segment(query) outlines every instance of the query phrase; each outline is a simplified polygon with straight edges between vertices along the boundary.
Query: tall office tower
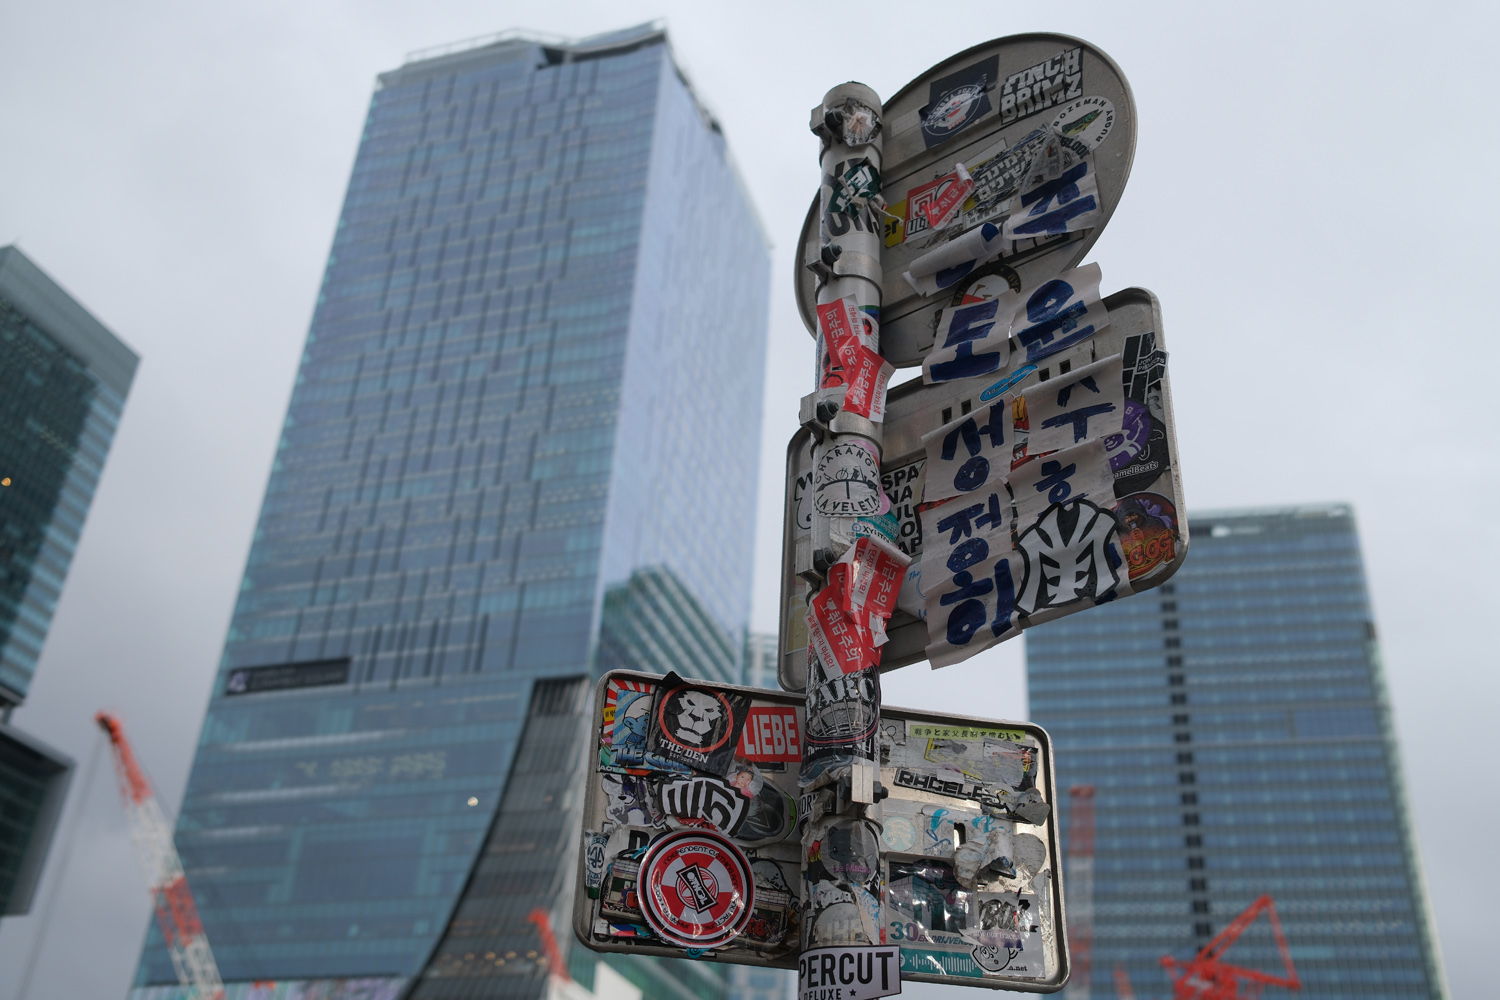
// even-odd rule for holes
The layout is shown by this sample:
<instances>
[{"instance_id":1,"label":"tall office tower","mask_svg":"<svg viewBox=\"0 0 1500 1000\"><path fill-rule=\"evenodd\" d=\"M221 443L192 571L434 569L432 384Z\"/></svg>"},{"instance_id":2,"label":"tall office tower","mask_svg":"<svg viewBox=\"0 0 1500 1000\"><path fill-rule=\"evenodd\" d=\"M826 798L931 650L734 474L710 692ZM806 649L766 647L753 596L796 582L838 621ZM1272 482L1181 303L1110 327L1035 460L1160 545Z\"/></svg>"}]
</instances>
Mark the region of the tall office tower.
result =
<instances>
[{"instance_id":1,"label":"tall office tower","mask_svg":"<svg viewBox=\"0 0 1500 1000\"><path fill-rule=\"evenodd\" d=\"M10 725L11 713L26 697L137 366L138 357L15 246L0 247L0 916L27 912L66 792L72 761Z\"/></svg>"},{"instance_id":2,"label":"tall office tower","mask_svg":"<svg viewBox=\"0 0 1500 1000\"><path fill-rule=\"evenodd\" d=\"M738 635L747 620L769 284L768 249L717 125L688 88L658 27L648 26L567 44L508 35L419 55L378 79L181 810L176 839L230 997L535 997L546 988L546 953L529 911L542 907L566 950L585 748L581 743L607 595L636 580L644 602L679 586L723 633ZM154 930L138 967L136 998L172 996L173 970ZM713 996L723 980L709 975L686 995Z\"/></svg>"},{"instance_id":3,"label":"tall office tower","mask_svg":"<svg viewBox=\"0 0 1500 1000\"><path fill-rule=\"evenodd\" d=\"M1158 960L1164 953L1186 960L1263 893L1273 896L1305 995L1321 998L1439 998L1447 991L1414 844L1353 513L1347 505L1198 513L1191 517L1191 554L1173 579L1158 589L1026 633L1031 716L1055 737L1059 786L1095 785L1093 991L1111 996L1113 969L1122 964L1141 995L1167 994L1171 988ZM1225 960L1278 973L1283 969L1264 916L1226 955Z\"/></svg>"}]
</instances>

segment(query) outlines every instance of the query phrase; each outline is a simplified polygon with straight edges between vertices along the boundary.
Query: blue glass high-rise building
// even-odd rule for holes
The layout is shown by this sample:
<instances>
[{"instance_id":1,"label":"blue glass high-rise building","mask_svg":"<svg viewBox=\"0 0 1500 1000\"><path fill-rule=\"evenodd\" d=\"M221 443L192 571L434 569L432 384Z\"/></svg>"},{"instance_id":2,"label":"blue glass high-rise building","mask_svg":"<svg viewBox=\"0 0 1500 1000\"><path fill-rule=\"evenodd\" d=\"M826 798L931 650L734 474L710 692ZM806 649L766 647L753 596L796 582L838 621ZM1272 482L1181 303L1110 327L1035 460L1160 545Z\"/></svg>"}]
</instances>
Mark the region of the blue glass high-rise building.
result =
<instances>
[{"instance_id":1,"label":"blue glass high-rise building","mask_svg":"<svg viewBox=\"0 0 1500 1000\"><path fill-rule=\"evenodd\" d=\"M26 698L139 361L131 350L15 246L0 247L0 916L28 912L66 792L73 762L9 724L12 711Z\"/></svg>"},{"instance_id":2,"label":"blue glass high-rise building","mask_svg":"<svg viewBox=\"0 0 1500 1000\"><path fill-rule=\"evenodd\" d=\"M730 658L747 620L769 286L768 248L715 121L684 82L660 28L650 26L565 44L508 36L420 55L378 79L177 825L176 840L230 996L524 996L545 988L545 955L526 908L539 904L562 929L575 854L584 708L609 592L621 606L675 607ZM173 970L154 930L138 967L136 997L172 995ZM710 977L679 995L704 995L723 980Z\"/></svg>"},{"instance_id":3,"label":"blue glass high-rise building","mask_svg":"<svg viewBox=\"0 0 1500 1000\"><path fill-rule=\"evenodd\" d=\"M1060 786L1091 785L1096 789L1092 978L1093 995L1113 996L1113 970L1122 965L1141 995L1167 995L1171 986L1158 960L1164 953L1186 961L1263 893L1273 897L1305 995L1325 1000L1441 998L1447 991L1414 843L1353 512L1346 504L1279 509L1195 513L1190 520L1192 552L1173 579L1156 590L1027 632L1030 715L1054 736ZM1225 960L1279 974L1283 967L1264 916L1226 953Z\"/></svg>"}]
</instances>

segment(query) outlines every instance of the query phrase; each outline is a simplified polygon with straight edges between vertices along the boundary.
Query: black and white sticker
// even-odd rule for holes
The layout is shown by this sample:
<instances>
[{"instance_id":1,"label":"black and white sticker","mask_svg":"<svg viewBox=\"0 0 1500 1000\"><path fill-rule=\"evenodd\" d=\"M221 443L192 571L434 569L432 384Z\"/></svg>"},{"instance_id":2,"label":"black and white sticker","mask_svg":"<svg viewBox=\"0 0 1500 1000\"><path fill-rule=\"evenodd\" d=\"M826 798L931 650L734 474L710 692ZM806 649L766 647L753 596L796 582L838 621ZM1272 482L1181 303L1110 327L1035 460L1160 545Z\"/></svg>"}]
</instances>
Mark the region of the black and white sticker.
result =
<instances>
[{"instance_id":1,"label":"black and white sticker","mask_svg":"<svg viewBox=\"0 0 1500 1000\"><path fill-rule=\"evenodd\" d=\"M899 945L863 947L856 946L819 948L803 952L798 960L798 1000L869 1000L901 993L900 966L901 962Z\"/></svg>"}]
</instances>

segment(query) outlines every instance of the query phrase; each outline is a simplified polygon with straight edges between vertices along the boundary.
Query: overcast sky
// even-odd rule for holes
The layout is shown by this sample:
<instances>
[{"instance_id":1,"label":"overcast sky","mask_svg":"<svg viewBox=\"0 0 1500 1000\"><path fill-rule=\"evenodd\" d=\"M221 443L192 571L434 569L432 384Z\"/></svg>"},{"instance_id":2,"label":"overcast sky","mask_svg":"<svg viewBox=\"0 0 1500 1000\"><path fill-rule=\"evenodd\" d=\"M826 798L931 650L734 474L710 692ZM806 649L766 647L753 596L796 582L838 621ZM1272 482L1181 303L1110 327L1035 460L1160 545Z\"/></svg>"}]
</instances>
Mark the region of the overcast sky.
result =
<instances>
[{"instance_id":1,"label":"overcast sky","mask_svg":"<svg viewBox=\"0 0 1500 1000\"><path fill-rule=\"evenodd\" d=\"M124 997L150 909L106 761L80 798L97 742L89 717L101 705L121 711L172 812L180 797L375 74L400 65L407 51L518 26L580 36L666 16L679 62L720 119L775 246L769 389L762 448L755 626L775 630L783 457L812 349L793 307L789 281L798 226L817 185L817 142L807 133L808 110L831 84L855 77L886 95L949 54L990 37L1040 29L1079 34L1113 55L1133 85L1141 122L1134 172L1117 213L1094 251L1108 291L1141 284L1162 299L1186 492L1193 508L1349 500L1358 514L1413 810L1454 996L1485 996L1497 876L1494 725L1499 523L1487 504L1500 484L1493 438L1497 349L1492 303L1497 132L1489 128L1497 85L1494 6L1450 4L1090 4L698 3L265 2L14 0L0 5L0 244L15 242L144 357L28 702L13 721L79 760L72 804L83 817L27 1000ZM1016 643L936 675L916 666L887 677L887 701L1001 717L1025 714L1023 649ZM12 1000L36 938L42 902L27 917L0 921L0 1000ZM42 893L48 898L64 845L56 845Z\"/></svg>"}]
</instances>

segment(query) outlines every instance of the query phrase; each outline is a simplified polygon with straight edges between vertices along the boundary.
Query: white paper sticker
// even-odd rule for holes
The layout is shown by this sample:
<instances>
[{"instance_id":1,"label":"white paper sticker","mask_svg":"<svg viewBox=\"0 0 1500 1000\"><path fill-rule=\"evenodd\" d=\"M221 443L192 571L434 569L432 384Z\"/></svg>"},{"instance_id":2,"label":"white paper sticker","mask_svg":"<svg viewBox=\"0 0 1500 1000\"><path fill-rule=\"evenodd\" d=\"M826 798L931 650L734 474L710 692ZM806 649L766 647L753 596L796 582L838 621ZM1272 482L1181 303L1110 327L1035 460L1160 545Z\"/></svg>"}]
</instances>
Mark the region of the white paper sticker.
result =
<instances>
[{"instance_id":1,"label":"white paper sticker","mask_svg":"<svg viewBox=\"0 0 1500 1000\"><path fill-rule=\"evenodd\" d=\"M1053 133L1044 148L1037 156L1019 194L1011 200L1010 215L1005 222L1003 235L1008 240L1034 239L1084 230L1098 225L1103 216L1096 175L1096 165L1085 144Z\"/></svg>"},{"instance_id":2,"label":"white paper sticker","mask_svg":"<svg viewBox=\"0 0 1500 1000\"><path fill-rule=\"evenodd\" d=\"M1010 493L1001 483L985 493L966 495L923 510L921 514L924 543L922 555L922 577L928 580L945 582L972 564L988 559L992 553L1009 550L1012 518Z\"/></svg>"},{"instance_id":3,"label":"white paper sticker","mask_svg":"<svg viewBox=\"0 0 1500 1000\"><path fill-rule=\"evenodd\" d=\"M1040 286L1028 295L1022 311L1017 317L1013 329L1019 350L1023 351L1027 361L1039 360L1088 339L1109 325L1109 315L1099 296L1100 269L1098 264L1089 264L1065 272Z\"/></svg>"},{"instance_id":4,"label":"white paper sticker","mask_svg":"<svg viewBox=\"0 0 1500 1000\"><path fill-rule=\"evenodd\" d=\"M1013 616L1021 562L1014 551L989 552L989 558L950 575L939 585L927 584L927 622L929 643L924 652L934 668L951 665L1016 634Z\"/></svg>"},{"instance_id":5,"label":"white paper sticker","mask_svg":"<svg viewBox=\"0 0 1500 1000\"><path fill-rule=\"evenodd\" d=\"M1020 557L1020 569L1016 609L1032 615L1086 600L1105 598L1126 580L1114 517L1107 506L1078 500L1051 506L1017 537L1016 550Z\"/></svg>"},{"instance_id":6,"label":"white paper sticker","mask_svg":"<svg viewBox=\"0 0 1500 1000\"><path fill-rule=\"evenodd\" d=\"M1009 470L1012 454L1012 402L1010 396L1003 396L986 407L962 416L922 437L927 457L923 500L928 502L999 487Z\"/></svg>"},{"instance_id":7,"label":"white paper sticker","mask_svg":"<svg viewBox=\"0 0 1500 1000\"><path fill-rule=\"evenodd\" d=\"M991 280L979 280L975 289L965 291L963 301L942 312L941 326L934 347L923 361L923 378L926 385L996 373L1008 363L1011 325L1021 304L1019 296L997 275Z\"/></svg>"},{"instance_id":8,"label":"white paper sticker","mask_svg":"<svg viewBox=\"0 0 1500 1000\"><path fill-rule=\"evenodd\" d=\"M1121 355L1117 354L1080 369L1035 385L1024 393L1029 427L1027 449L1029 454L1040 454L1070 447L1093 439L1121 433L1123 424L1124 394L1121 378Z\"/></svg>"},{"instance_id":9,"label":"white paper sticker","mask_svg":"<svg viewBox=\"0 0 1500 1000\"><path fill-rule=\"evenodd\" d=\"M802 952L798 957L798 1000L872 1000L901 993L900 948L895 945L865 947L854 946L818 948Z\"/></svg>"},{"instance_id":10,"label":"white paper sticker","mask_svg":"<svg viewBox=\"0 0 1500 1000\"><path fill-rule=\"evenodd\" d=\"M1009 480L1015 501L1018 527L1024 531L1051 505L1086 498L1106 509L1111 508L1115 502L1113 474L1101 439L1096 439L1032 459L1010 473Z\"/></svg>"},{"instance_id":11,"label":"white paper sticker","mask_svg":"<svg viewBox=\"0 0 1500 1000\"><path fill-rule=\"evenodd\" d=\"M919 295L929 296L958 283L978 264L997 256L1007 244L1000 227L986 222L957 238L925 253L913 260L902 276Z\"/></svg>"}]
</instances>

